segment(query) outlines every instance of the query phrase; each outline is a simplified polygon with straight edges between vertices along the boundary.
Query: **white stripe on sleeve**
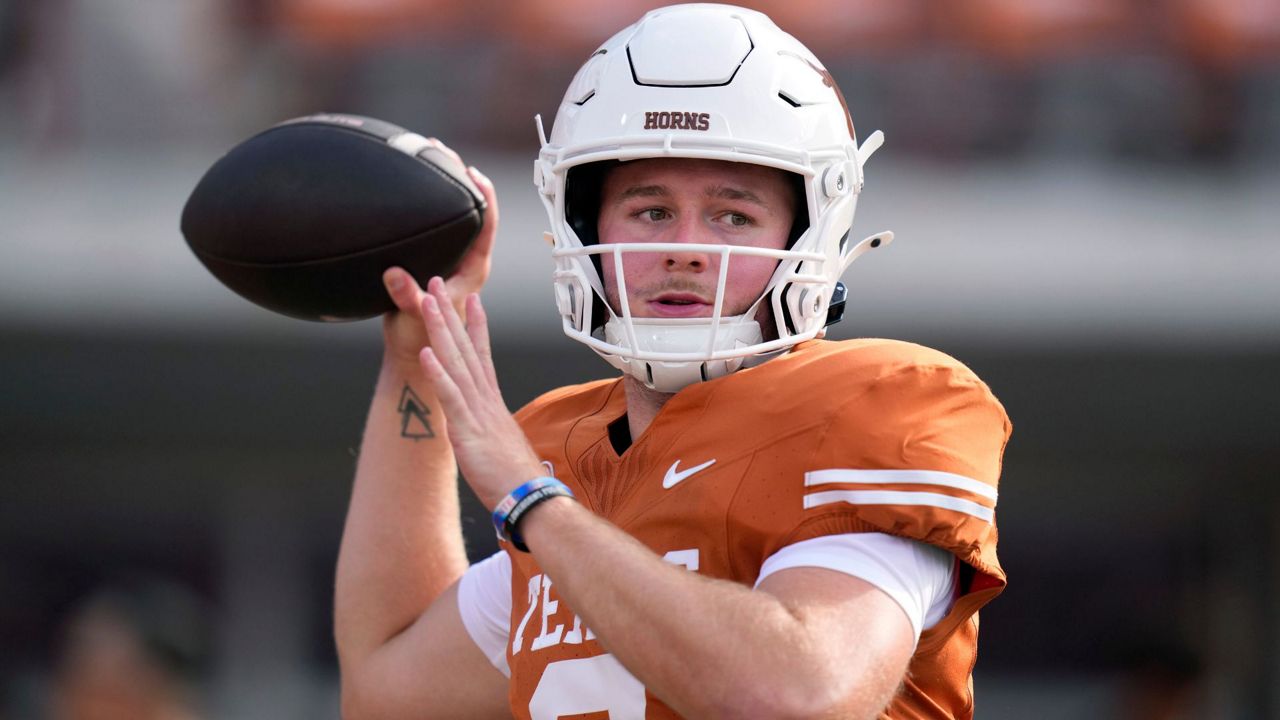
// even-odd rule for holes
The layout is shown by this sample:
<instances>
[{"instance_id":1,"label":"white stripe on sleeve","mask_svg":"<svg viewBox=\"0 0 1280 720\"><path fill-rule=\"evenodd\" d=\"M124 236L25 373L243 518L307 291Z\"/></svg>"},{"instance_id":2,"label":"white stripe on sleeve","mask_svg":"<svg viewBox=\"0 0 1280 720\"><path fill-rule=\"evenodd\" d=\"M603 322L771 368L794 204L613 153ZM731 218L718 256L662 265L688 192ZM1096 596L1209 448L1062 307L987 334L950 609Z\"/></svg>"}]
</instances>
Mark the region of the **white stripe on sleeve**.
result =
<instances>
[{"instance_id":1,"label":"white stripe on sleeve","mask_svg":"<svg viewBox=\"0 0 1280 720\"><path fill-rule=\"evenodd\" d=\"M998 496L996 489L989 485L965 476L949 472L925 470L878 470L856 469L826 469L807 472L805 476L805 486L810 487L827 484L846 483L861 484L909 484L928 485L958 489L989 499L994 503Z\"/></svg>"},{"instance_id":2,"label":"white stripe on sleeve","mask_svg":"<svg viewBox=\"0 0 1280 720\"><path fill-rule=\"evenodd\" d=\"M937 493L918 491L870 491L831 490L811 493L804 496L803 503L804 510L822 505L842 502L857 505L897 505L926 506L960 512L990 523L994 521L994 513L992 509L971 501Z\"/></svg>"},{"instance_id":3,"label":"white stripe on sleeve","mask_svg":"<svg viewBox=\"0 0 1280 720\"><path fill-rule=\"evenodd\" d=\"M505 551L500 551L487 558L470 566L459 582L457 593L457 599L463 624L471 638L493 665L506 676L510 678L510 670L507 662L506 651L510 636L511 590L511 565L510 558Z\"/></svg>"}]
</instances>

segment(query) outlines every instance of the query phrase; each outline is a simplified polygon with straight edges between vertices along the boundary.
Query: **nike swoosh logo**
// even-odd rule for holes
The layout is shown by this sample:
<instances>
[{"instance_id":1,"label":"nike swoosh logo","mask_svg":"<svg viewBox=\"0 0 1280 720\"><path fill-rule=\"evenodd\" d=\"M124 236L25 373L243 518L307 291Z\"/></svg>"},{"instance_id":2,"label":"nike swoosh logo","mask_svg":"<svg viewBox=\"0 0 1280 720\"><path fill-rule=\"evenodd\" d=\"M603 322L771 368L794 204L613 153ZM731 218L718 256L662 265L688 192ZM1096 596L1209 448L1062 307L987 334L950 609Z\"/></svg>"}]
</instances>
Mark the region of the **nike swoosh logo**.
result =
<instances>
[{"instance_id":1,"label":"nike swoosh logo","mask_svg":"<svg viewBox=\"0 0 1280 720\"><path fill-rule=\"evenodd\" d=\"M663 480L663 489L669 489L690 476L714 464L717 460L713 459L704 463L682 471L677 471L678 466L680 461L678 460L667 470Z\"/></svg>"}]
</instances>

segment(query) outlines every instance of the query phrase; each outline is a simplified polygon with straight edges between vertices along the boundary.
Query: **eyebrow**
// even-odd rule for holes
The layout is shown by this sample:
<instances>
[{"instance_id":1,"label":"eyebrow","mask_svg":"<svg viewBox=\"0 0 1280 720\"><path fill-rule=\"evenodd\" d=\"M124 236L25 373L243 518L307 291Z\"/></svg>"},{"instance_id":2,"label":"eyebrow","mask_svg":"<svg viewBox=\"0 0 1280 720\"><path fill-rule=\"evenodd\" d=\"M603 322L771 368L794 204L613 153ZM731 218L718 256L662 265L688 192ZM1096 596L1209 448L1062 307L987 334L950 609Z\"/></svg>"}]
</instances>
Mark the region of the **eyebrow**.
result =
<instances>
[{"instance_id":1,"label":"eyebrow","mask_svg":"<svg viewBox=\"0 0 1280 720\"><path fill-rule=\"evenodd\" d=\"M704 194L711 197L729 200L740 200L750 202L766 208L770 207L761 197L752 191L740 188L719 185L706 188ZM637 197L667 197L672 195L666 186L658 185L632 186L621 193L618 201L623 201Z\"/></svg>"},{"instance_id":2,"label":"eyebrow","mask_svg":"<svg viewBox=\"0 0 1280 720\"><path fill-rule=\"evenodd\" d=\"M623 201L637 197L665 197L670 195L669 191L665 186L657 185L648 185L644 186L632 186L623 191L618 200Z\"/></svg>"},{"instance_id":3,"label":"eyebrow","mask_svg":"<svg viewBox=\"0 0 1280 720\"><path fill-rule=\"evenodd\" d=\"M723 185L707 189L706 194L712 197L730 200L741 200L750 202L767 208L768 204L756 194L746 189L724 186Z\"/></svg>"}]
</instances>

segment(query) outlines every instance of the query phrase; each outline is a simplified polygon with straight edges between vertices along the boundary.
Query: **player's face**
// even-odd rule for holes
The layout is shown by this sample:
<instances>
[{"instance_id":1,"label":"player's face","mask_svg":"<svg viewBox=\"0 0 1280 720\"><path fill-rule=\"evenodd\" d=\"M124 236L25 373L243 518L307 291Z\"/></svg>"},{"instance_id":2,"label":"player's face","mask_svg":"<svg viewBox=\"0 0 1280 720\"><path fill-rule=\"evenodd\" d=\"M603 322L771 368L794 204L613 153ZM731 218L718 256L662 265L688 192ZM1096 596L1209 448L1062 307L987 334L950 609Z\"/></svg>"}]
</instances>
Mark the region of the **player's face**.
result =
<instances>
[{"instance_id":1,"label":"player's face","mask_svg":"<svg viewBox=\"0 0 1280 720\"><path fill-rule=\"evenodd\" d=\"M598 231L601 244L640 243L722 244L777 249L785 248L796 210L791 187L783 171L756 165L711 160L664 158L625 162L608 173L602 189ZM630 310L634 317L704 318L712 314L720 268L720 255L698 251L624 252L623 267ZM775 258L734 255L730 258L722 316L741 315L760 297L778 262ZM607 298L614 310L620 312L616 273L612 255L603 255L601 265Z\"/></svg>"}]
</instances>

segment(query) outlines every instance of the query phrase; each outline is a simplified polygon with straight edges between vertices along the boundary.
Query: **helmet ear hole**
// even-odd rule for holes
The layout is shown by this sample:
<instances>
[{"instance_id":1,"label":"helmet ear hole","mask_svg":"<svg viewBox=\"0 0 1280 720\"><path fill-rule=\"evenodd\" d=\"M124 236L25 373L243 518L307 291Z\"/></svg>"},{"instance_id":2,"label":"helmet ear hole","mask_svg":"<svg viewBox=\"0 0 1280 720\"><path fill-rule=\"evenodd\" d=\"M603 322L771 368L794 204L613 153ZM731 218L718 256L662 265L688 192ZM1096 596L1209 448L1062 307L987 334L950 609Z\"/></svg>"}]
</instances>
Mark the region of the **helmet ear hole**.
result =
<instances>
[{"instance_id":1,"label":"helmet ear hole","mask_svg":"<svg viewBox=\"0 0 1280 720\"><path fill-rule=\"evenodd\" d=\"M569 169L565 181L565 219L585 247L599 244L598 225L603 184L610 170L619 165L619 161L611 160L584 164Z\"/></svg>"},{"instance_id":2,"label":"helmet ear hole","mask_svg":"<svg viewBox=\"0 0 1280 720\"><path fill-rule=\"evenodd\" d=\"M811 222L809 217L805 177L795 173L786 173L793 201L794 212L792 224L788 237L786 248L791 249L800 237L809 229Z\"/></svg>"},{"instance_id":3,"label":"helmet ear hole","mask_svg":"<svg viewBox=\"0 0 1280 720\"><path fill-rule=\"evenodd\" d=\"M592 332L604 326L611 314L605 301L595 292L591 292L592 304L592 327L588 329L588 332Z\"/></svg>"},{"instance_id":4,"label":"helmet ear hole","mask_svg":"<svg viewBox=\"0 0 1280 720\"><path fill-rule=\"evenodd\" d=\"M779 295L779 300L782 311L782 318L783 326L789 334L793 335L797 333L790 307L789 296L795 289L793 283L789 283L784 286Z\"/></svg>"},{"instance_id":5,"label":"helmet ear hole","mask_svg":"<svg viewBox=\"0 0 1280 720\"><path fill-rule=\"evenodd\" d=\"M593 246L599 244L598 227L604 181L611 170L621 164L617 159L584 164L568 169L565 181L565 220L583 246ZM591 255L591 260L598 276L603 277L600 255ZM603 312L595 312L592 317L601 318L596 325L603 325ZM596 311L603 309L597 306Z\"/></svg>"}]
</instances>

